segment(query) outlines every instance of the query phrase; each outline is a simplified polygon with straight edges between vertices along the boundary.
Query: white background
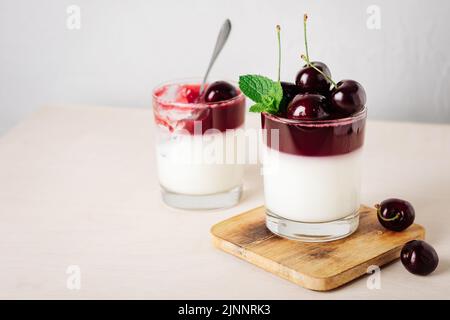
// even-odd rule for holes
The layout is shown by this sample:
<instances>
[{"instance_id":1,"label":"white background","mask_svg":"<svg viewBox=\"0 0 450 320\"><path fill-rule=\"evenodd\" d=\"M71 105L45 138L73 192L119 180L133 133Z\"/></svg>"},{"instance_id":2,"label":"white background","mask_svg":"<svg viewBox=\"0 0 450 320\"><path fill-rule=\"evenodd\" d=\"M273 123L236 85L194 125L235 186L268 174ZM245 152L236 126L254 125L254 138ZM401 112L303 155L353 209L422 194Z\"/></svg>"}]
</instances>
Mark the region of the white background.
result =
<instances>
[{"instance_id":1,"label":"white background","mask_svg":"<svg viewBox=\"0 0 450 320\"><path fill-rule=\"evenodd\" d=\"M201 75L206 67L219 28L223 20L229 16L233 24L233 30L229 41L212 72L212 76L236 79L240 73L258 73L276 77L276 47L275 24L282 25L283 55L282 78L291 81L302 64L298 58L303 49L302 16L305 11L309 13L310 54L313 59L327 62L335 80L350 78L360 81L367 89L369 118L434 122L450 122L450 2L443 0L368 1L364 0L315 1L201 0L178 1L172 0L134 0L124 1L102 0L42 0L38 1L0 0L0 134L40 106L51 104L90 104L149 108L151 104L151 90L156 84L171 79ZM66 27L67 7L73 3L81 8L81 30L70 30ZM381 10L381 30L371 30L366 27L368 5L378 5Z\"/></svg>"}]
</instances>

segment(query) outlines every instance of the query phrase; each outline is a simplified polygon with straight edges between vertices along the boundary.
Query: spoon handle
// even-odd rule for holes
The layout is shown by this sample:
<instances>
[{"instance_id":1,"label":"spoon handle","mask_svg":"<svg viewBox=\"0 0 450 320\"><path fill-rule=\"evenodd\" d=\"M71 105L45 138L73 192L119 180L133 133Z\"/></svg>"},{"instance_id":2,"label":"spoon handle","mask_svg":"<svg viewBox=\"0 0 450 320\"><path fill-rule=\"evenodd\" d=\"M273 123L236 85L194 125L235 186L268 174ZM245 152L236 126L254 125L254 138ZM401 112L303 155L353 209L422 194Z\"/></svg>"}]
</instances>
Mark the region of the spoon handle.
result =
<instances>
[{"instance_id":1,"label":"spoon handle","mask_svg":"<svg viewBox=\"0 0 450 320\"><path fill-rule=\"evenodd\" d=\"M216 42L213 53L210 60L208 67L202 82L200 90L200 95L203 93L204 87L211 69L214 63L224 46L228 38L231 31L231 21L228 19L226 19L223 24L221 28L218 36Z\"/></svg>"}]
</instances>

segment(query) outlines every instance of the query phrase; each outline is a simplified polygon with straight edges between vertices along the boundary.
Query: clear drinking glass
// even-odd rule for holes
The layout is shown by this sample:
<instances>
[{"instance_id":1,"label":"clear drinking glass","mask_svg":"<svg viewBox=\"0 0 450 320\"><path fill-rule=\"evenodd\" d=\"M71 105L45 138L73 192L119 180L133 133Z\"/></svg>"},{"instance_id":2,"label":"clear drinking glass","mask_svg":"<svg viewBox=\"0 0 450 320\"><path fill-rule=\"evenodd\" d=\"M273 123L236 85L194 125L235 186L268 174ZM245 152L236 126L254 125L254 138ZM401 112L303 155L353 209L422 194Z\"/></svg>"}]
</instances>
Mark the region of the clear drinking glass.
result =
<instances>
[{"instance_id":1,"label":"clear drinking glass","mask_svg":"<svg viewBox=\"0 0 450 320\"><path fill-rule=\"evenodd\" d=\"M185 79L162 84L153 90L153 105L154 117L157 128L156 155L159 181L161 186L163 201L170 206L187 209L212 209L232 206L238 203L242 192L242 182L244 170L244 164L236 163L236 156L229 154L235 151L235 136L232 131L244 127L245 111L245 97L236 86L237 96L228 100L214 103L199 102L198 95L201 79Z\"/></svg>"},{"instance_id":2,"label":"clear drinking glass","mask_svg":"<svg viewBox=\"0 0 450 320\"><path fill-rule=\"evenodd\" d=\"M348 236L357 229L359 222L359 215L361 183L362 151L364 141L365 125L367 112L366 108L350 117L338 119L314 121L310 120L292 120L262 113L263 145L264 187L266 211L266 225L275 234L292 239L310 242L320 242L334 240Z\"/></svg>"}]
</instances>

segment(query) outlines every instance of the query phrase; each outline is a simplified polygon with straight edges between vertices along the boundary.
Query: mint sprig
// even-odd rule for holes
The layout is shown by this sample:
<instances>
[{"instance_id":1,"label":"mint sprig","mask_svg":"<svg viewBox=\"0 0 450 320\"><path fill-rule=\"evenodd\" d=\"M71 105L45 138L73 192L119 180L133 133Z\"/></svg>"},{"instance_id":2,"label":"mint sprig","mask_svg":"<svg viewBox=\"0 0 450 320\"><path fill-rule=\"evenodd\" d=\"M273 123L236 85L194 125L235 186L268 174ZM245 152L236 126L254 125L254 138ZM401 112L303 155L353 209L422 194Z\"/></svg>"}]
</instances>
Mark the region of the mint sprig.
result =
<instances>
[{"instance_id":1,"label":"mint sprig","mask_svg":"<svg viewBox=\"0 0 450 320\"><path fill-rule=\"evenodd\" d=\"M239 77L239 88L246 96L256 103L256 104L250 107L250 112L266 112L274 114L278 113L279 106L283 96L281 84L266 77L259 75L244 75Z\"/></svg>"}]
</instances>

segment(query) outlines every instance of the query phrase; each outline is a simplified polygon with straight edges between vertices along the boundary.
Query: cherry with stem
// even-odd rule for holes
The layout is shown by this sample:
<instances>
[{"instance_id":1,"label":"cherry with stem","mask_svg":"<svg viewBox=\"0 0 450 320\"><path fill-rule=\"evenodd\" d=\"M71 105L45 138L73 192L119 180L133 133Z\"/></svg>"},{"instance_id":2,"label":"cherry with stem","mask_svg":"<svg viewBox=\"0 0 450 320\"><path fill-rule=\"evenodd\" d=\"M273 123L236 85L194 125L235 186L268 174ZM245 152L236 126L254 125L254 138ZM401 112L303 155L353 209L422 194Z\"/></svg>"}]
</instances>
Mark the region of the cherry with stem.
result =
<instances>
[{"instance_id":1,"label":"cherry with stem","mask_svg":"<svg viewBox=\"0 0 450 320\"><path fill-rule=\"evenodd\" d=\"M301 54L301 59L305 61L306 65L297 75L296 80L296 84L302 88L306 92L320 93L330 98L331 108L329 110L344 115L349 115L362 110L366 102L366 97L365 90L359 82L352 80L343 80L337 83L331 78L331 74L325 64L318 62L311 62L308 51L307 30L306 24L308 17L306 13L304 16L304 36L306 55ZM330 93L330 85L331 83L332 89Z\"/></svg>"},{"instance_id":2,"label":"cherry with stem","mask_svg":"<svg viewBox=\"0 0 450 320\"><path fill-rule=\"evenodd\" d=\"M410 226L414 222L415 216L415 212L413 206L408 201L394 198L390 198L385 200L380 203L375 205L377 212L377 216L378 220L382 226L389 230L399 232L404 230Z\"/></svg>"},{"instance_id":3,"label":"cherry with stem","mask_svg":"<svg viewBox=\"0 0 450 320\"><path fill-rule=\"evenodd\" d=\"M309 66L316 70L318 72L333 85L334 88L337 88L337 86L336 82L331 79L331 77L330 77L318 68L312 63L310 61L308 57L302 54L301 57L301 59L305 61L307 64Z\"/></svg>"},{"instance_id":4,"label":"cherry with stem","mask_svg":"<svg viewBox=\"0 0 450 320\"><path fill-rule=\"evenodd\" d=\"M323 95L328 96L329 91L330 87L330 83L327 79L332 76L329 69L324 63L316 61L312 62L309 56L309 50L307 32L307 24L308 16L305 12L303 19L304 38L304 42L306 53L305 59L306 65L297 73L295 81L296 84L303 92L308 93L322 94ZM328 76L326 77L322 76L324 72ZM320 70L318 73L318 69Z\"/></svg>"}]
</instances>

